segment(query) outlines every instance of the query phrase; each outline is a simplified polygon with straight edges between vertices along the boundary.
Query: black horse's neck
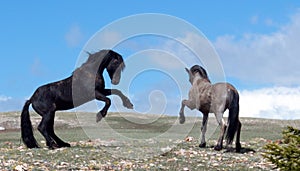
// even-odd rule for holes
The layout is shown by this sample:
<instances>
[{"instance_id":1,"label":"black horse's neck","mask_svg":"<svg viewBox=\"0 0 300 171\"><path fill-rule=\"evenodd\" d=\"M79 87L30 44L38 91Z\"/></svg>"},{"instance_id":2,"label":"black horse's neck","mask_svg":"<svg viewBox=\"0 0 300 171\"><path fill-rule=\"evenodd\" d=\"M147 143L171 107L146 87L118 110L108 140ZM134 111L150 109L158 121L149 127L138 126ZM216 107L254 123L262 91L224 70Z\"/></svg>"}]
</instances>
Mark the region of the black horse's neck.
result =
<instances>
[{"instance_id":1,"label":"black horse's neck","mask_svg":"<svg viewBox=\"0 0 300 171\"><path fill-rule=\"evenodd\" d=\"M111 62L112 58L110 50L102 50L93 54L88 53L89 55L89 56L86 62L84 63L72 73L73 76L74 72L83 72L93 74L102 74L104 70L105 69L106 69L110 62Z\"/></svg>"},{"instance_id":2,"label":"black horse's neck","mask_svg":"<svg viewBox=\"0 0 300 171\"><path fill-rule=\"evenodd\" d=\"M112 58L109 51L108 53L107 51L107 53L99 63L98 61L96 65L99 65L97 72L98 74L102 74L104 70L105 69L106 69L110 62L111 62ZM100 56L99 58L101 58Z\"/></svg>"}]
</instances>

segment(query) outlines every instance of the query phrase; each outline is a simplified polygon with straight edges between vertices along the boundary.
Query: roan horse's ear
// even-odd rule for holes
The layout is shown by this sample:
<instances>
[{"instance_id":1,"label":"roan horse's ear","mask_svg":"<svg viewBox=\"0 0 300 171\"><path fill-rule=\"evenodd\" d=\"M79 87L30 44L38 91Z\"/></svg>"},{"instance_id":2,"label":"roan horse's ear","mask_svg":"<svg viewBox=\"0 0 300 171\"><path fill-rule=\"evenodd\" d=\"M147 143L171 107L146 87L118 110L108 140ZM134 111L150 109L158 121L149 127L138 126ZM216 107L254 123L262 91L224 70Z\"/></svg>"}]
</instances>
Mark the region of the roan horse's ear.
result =
<instances>
[{"instance_id":1,"label":"roan horse's ear","mask_svg":"<svg viewBox=\"0 0 300 171\"><path fill-rule=\"evenodd\" d=\"M185 69L190 76L190 70L187 68L185 68Z\"/></svg>"}]
</instances>

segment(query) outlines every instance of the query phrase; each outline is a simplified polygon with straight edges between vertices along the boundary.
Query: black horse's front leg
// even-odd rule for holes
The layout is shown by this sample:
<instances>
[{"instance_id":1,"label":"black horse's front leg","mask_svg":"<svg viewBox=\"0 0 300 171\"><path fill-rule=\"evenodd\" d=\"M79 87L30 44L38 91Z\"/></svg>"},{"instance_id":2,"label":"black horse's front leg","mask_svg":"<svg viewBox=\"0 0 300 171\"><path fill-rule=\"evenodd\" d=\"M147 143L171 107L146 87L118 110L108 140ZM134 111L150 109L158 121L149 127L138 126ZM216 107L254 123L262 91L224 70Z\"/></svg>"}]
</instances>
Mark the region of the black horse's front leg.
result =
<instances>
[{"instance_id":1,"label":"black horse's front leg","mask_svg":"<svg viewBox=\"0 0 300 171\"><path fill-rule=\"evenodd\" d=\"M111 100L108 98L103 94L97 91L96 90L95 95L97 100L103 101L105 102L105 106L103 107L101 111L100 110L96 116L96 122L98 122L102 120L102 117L103 119L106 115L109 108L111 104Z\"/></svg>"},{"instance_id":2,"label":"black horse's front leg","mask_svg":"<svg viewBox=\"0 0 300 171\"><path fill-rule=\"evenodd\" d=\"M120 97L123 103L123 106L129 109L133 109L133 105L130 101L129 98L124 95L120 90L114 89L104 89L103 94L107 96L112 95L116 95Z\"/></svg>"}]
</instances>

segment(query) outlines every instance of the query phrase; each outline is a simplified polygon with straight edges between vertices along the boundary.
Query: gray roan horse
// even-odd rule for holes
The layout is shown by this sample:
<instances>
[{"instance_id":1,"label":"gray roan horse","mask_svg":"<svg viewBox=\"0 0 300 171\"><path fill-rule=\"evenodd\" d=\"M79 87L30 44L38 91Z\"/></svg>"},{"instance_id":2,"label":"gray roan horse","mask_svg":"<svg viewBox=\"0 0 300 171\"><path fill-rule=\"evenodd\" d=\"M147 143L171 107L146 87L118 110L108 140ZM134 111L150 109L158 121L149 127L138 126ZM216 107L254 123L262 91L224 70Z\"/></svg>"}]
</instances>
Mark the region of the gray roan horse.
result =
<instances>
[{"instance_id":1,"label":"gray roan horse","mask_svg":"<svg viewBox=\"0 0 300 171\"><path fill-rule=\"evenodd\" d=\"M106 89L104 79L102 74L105 69L108 73L112 84L118 84L121 77L121 72L125 67L123 59L121 55L111 50L103 50L89 55L88 60L73 72L69 77L59 81L40 86L26 102L21 113L21 135L23 141L28 148L38 148L39 146L34 137L28 109L30 104L32 104L32 108L42 117L42 119L38 127L38 129L45 138L47 146L51 149L62 147L70 147L70 144L63 141L54 133L54 122L55 112L61 110L68 110L83 104L94 99L100 100L105 102L105 106L99 112L96 116L96 121L99 122L102 118L106 116L108 110L111 104L111 100L107 96L114 94L119 96L123 102L123 105L128 108L132 109L133 105L125 95L120 91L116 89Z\"/></svg>"},{"instance_id":2,"label":"gray roan horse","mask_svg":"<svg viewBox=\"0 0 300 171\"><path fill-rule=\"evenodd\" d=\"M214 113L218 122L220 126L221 130L217 144L214 148L216 150L221 150L223 145L223 140L224 136L227 126L228 126L226 137L226 146L231 145L233 140L236 132L236 152L240 152L241 148L240 141L241 122L239 120L239 95L237 91L231 84L227 83L221 83L211 84L206 71L202 67L198 65L194 65L190 70L185 68L189 75L189 80L192 86L189 92L189 100L182 100L182 105L180 111L180 122L182 125L185 121L184 110L185 105L192 110L197 109L203 113L203 118L201 130L202 132L202 138L199 147L204 148L206 145L205 135L207 128L208 113ZM226 124L223 118L223 114L227 108L229 110L228 123Z\"/></svg>"}]
</instances>

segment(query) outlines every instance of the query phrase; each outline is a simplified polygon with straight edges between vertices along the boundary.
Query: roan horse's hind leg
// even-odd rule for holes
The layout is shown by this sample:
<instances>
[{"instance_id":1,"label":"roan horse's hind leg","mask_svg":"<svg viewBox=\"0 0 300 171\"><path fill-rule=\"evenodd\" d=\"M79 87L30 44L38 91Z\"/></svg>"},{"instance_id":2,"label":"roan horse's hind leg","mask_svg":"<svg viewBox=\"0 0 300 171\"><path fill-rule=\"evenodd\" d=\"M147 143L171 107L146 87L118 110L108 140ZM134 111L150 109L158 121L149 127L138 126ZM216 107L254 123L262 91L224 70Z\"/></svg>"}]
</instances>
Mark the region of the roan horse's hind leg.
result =
<instances>
[{"instance_id":1,"label":"roan horse's hind leg","mask_svg":"<svg viewBox=\"0 0 300 171\"><path fill-rule=\"evenodd\" d=\"M202 134L201 143L199 145L200 148L204 148L206 147L206 143L205 136L207 128L208 116L208 114L203 114L203 118L202 122L201 133Z\"/></svg>"},{"instance_id":2,"label":"roan horse's hind leg","mask_svg":"<svg viewBox=\"0 0 300 171\"><path fill-rule=\"evenodd\" d=\"M214 148L214 149L219 151L220 150L223 148L223 140L224 136L227 126L223 118L223 113L217 113L215 114L218 124L219 122L221 132L220 133L219 138L217 144Z\"/></svg>"}]
</instances>

